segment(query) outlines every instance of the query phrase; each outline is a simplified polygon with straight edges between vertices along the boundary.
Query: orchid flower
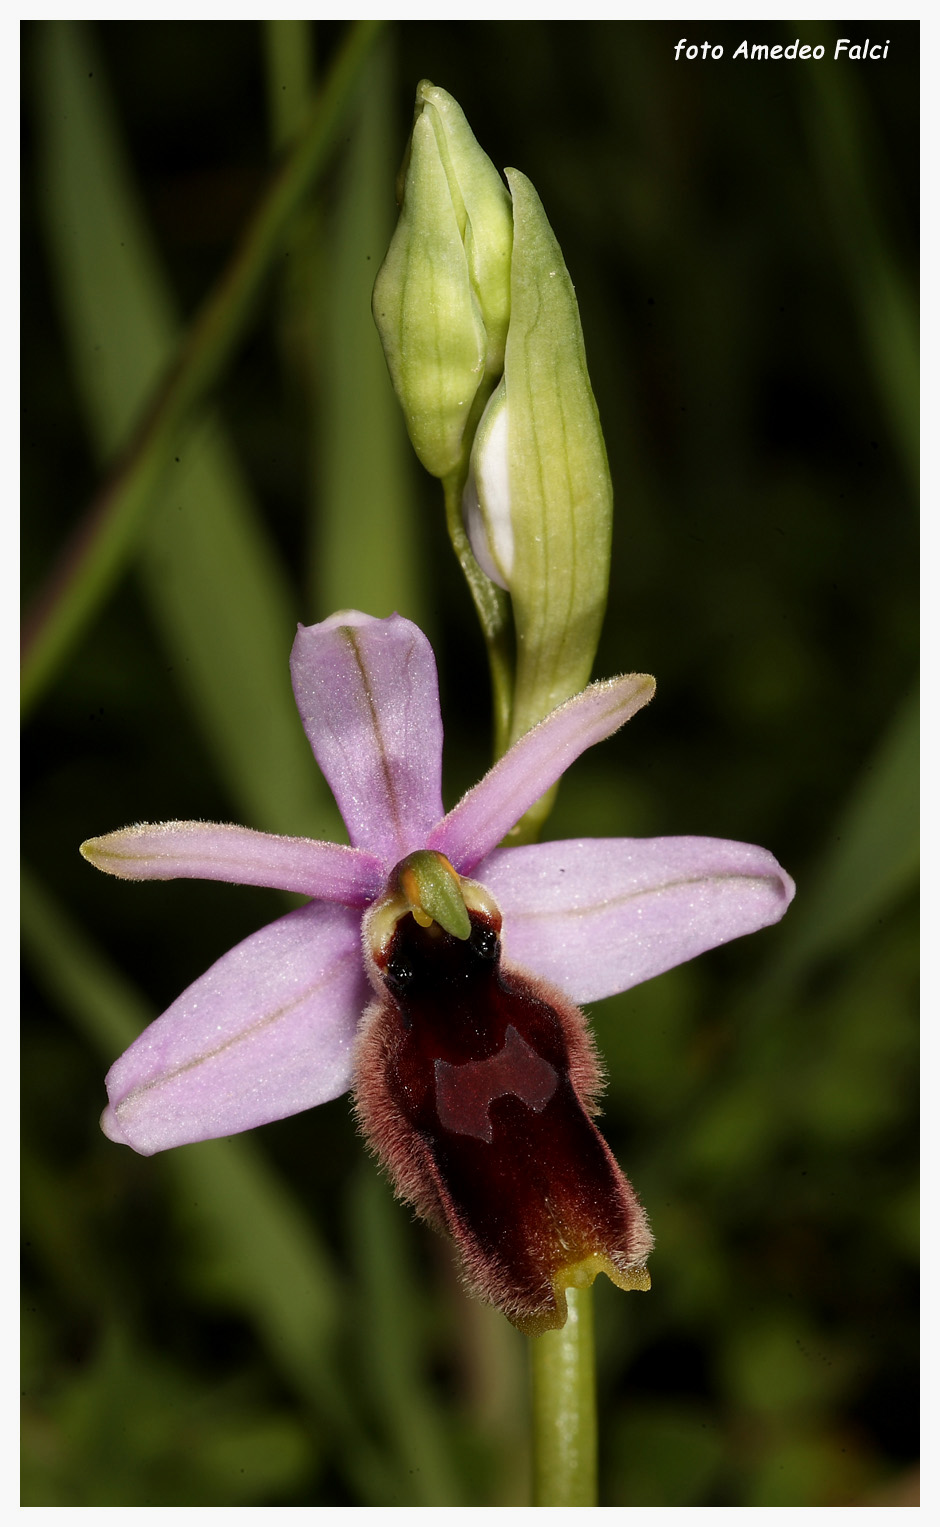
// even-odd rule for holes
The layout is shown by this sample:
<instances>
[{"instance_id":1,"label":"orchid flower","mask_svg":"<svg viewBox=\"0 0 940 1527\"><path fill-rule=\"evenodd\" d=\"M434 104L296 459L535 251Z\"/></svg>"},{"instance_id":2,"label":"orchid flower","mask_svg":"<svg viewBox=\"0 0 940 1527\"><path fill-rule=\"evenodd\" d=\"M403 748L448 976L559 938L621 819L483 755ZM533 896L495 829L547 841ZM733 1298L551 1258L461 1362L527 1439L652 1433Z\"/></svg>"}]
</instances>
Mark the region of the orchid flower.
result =
<instances>
[{"instance_id":1,"label":"orchid flower","mask_svg":"<svg viewBox=\"0 0 940 1527\"><path fill-rule=\"evenodd\" d=\"M591 684L526 733L446 815L441 794L442 728L434 657L426 637L406 619L345 612L298 631L291 657L294 692L307 736L348 828L350 846L197 821L134 826L84 843L82 852L96 867L127 879L201 878L280 888L313 898L227 952L133 1043L108 1073L104 1132L142 1154L238 1132L308 1109L354 1088L359 1123L402 1196L457 1242L468 1285L532 1334L565 1323L565 1287L586 1285L602 1270L621 1287L648 1287L645 1260L653 1243L642 1208L593 1122L601 1077L580 1004L625 990L715 946L779 920L792 898L793 883L766 849L708 838L598 839L499 847L516 822L585 749L609 736L652 697L654 680L637 674Z\"/></svg>"}]
</instances>

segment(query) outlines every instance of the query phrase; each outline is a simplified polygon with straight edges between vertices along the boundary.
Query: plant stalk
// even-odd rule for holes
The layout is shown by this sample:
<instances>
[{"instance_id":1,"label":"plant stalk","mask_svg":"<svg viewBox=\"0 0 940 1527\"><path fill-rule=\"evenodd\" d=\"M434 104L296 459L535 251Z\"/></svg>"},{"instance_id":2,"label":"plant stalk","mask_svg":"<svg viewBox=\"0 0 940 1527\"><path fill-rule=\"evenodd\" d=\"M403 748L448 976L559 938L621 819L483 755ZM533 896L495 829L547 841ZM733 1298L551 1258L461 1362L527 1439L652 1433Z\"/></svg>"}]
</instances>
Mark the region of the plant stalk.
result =
<instances>
[{"instance_id":1,"label":"plant stalk","mask_svg":"<svg viewBox=\"0 0 940 1527\"><path fill-rule=\"evenodd\" d=\"M509 746L514 684L514 647L510 600L508 594L489 579L475 558L463 525L461 500L466 474L459 471L443 481L448 532L456 555L470 589L486 643L493 691L494 729L494 758L498 760Z\"/></svg>"},{"instance_id":2,"label":"plant stalk","mask_svg":"<svg viewBox=\"0 0 940 1527\"><path fill-rule=\"evenodd\" d=\"M597 1502L597 1432L592 1288L567 1289L568 1319L563 1328L531 1339L532 1410L533 1420L533 1504L537 1506L595 1506Z\"/></svg>"}]
</instances>

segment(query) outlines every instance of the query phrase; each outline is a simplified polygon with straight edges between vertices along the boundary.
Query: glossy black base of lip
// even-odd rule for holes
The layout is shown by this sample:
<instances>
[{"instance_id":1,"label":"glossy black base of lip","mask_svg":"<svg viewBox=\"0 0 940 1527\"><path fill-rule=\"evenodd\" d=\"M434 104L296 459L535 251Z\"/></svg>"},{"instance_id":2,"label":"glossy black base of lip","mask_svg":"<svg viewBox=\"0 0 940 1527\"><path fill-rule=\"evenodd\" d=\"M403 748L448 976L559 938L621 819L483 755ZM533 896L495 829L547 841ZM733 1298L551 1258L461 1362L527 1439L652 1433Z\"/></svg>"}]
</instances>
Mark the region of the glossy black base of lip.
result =
<instances>
[{"instance_id":1,"label":"glossy black base of lip","mask_svg":"<svg viewBox=\"0 0 940 1527\"><path fill-rule=\"evenodd\" d=\"M645 1287L642 1268L652 1243L643 1211L590 1116L599 1075L583 1015L559 993L518 969L501 965L498 933L488 918L474 911L466 942L402 917L388 947L382 972L386 993L368 1012L358 1059L357 1106L362 1127L387 1168L399 1193L456 1241L471 1287L531 1334L565 1323L564 1283L589 1282L602 1269L623 1287Z\"/></svg>"}]
</instances>

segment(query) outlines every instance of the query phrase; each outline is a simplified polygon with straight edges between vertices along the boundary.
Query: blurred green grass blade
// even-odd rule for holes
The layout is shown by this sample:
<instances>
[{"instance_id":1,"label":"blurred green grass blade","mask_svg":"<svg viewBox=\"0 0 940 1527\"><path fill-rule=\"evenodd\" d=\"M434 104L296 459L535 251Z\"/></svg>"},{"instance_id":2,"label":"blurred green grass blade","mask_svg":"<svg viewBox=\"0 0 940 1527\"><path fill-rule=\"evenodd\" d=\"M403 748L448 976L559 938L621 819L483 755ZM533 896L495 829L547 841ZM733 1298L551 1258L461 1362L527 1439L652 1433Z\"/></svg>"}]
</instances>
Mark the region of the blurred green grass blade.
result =
<instances>
[{"instance_id":1,"label":"blurred green grass blade","mask_svg":"<svg viewBox=\"0 0 940 1527\"><path fill-rule=\"evenodd\" d=\"M66 1014L94 1051L108 1064L131 1043L155 1015L141 996L99 953L25 864L21 872L21 931L24 949L38 984L55 1006Z\"/></svg>"},{"instance_id":2,"label":"blurred green grass blade","mask_svg":"<svg viewBox=\"0 0 940 1527\"><path fill-rule=\"evenodd\" d=\"M230 1302L254 1317L282 1366L302 1389L312 1389L311 1366L321 1362L337 1323L341 1286L328 1256L301 1212L247 1137L209 1142L165 1154L159 1168L175 1174L182 1201L194 1212L206 1237L205 1255L213 1259L216 1290L224 1279ZM155 1016L131 985L112 967L26 867L20 884L23 942L37 983L108 1064Z\"/></svg>"},{"instance_id":3,"label":"blurred green grass blade","mask_svg":"<svg viewBox=\"0 0 940 1527\"><path fill-rule=\"evenodd\" d=\"M80 1507L193 1506L248 1506L299 1492L322 1469L324 1451L304 1418L281 1401L267 1404L236 1383L215 1384L209 1395L197 1375L156 1348L115 1309L102 1310L99 1296L84 1332L82 1361L65 1361L53 1392L40 1383L24 1397L22 1505ZM38 1324L29 1306L23 1311L26 1342ZM60 1204L69 1191L59 1184Z\"/></svg>"},{"instance_id":4,"label":"blurred green grass blade","mask_svg":"<svg viewBox=\"0 0 940 1527\"><path fill-rule=\"evenodd\" d=\"M197 1251L195 1279L201 1294L250 1316L282 1373L289 1376L296 1391L321 1405L340 1405L342 1397L334 1393L335 1372L332 1351L342 1305L340 1278L324 1246L313 1233L307 1216L248 1136L241 1136L182 1148L167 1154L166 1167L177 1180L179 1213Z\"/></svg>"},{"instance_id":5,"label":"blurred green grass blade","mask_svg":"<svg viewBox=\"0 0 940 1527\"><path fill-rule=\"evenodd\" d=\"M104 461L124 443L143 405L170 358L176 336L176 318L119 145L118 130L106 96L102 66L87 30L72 23L52 23L41 28L36 37L37 100L39 111L42 207L56 283L71 347L71 362L98 455Z\"/></svg>"},{"instance_id":6,"label":"blurred green grass blade","mask_svg":"<svg viewBox=\"0 0 940 1527\"><path fill-rule=\"evenodd\" d=\"M250 1320L281 1374L318 1415L334 1462L354 1492L380 1505L388 1495L389 1465L364 1428L358 1396L352 1390L339 1353L346 1305L343 1278L303 1209L248 1135L169 1151L164 1164L176 1183L176 1205L192 1248L193 1284L203 1296L222 1303Z\"/></svg>"},{"instance_id":7,"label":"blurred green grass blade","mask_svg":"<svg viewBox=\"0 0 940 1527\"><path fill-rule=\"evenodd\" d=\"M878 164L890 175L890 163L878 154L864 113L865 99L852 73L836 65L824 70L807 70L800 78L806 89L808 127L826 205L832 214L836 239L856 302L871 363L873 378L915 499L919 491L920 430L919 355L916 298L902 276L887 231L885 214L873 182ZM831 27L816 23L819 38L831 46Z\"/></svg>"},{"instance_id":8,"label":"blurred green grass blade","mask_svg":"<svg viewBox=\"0 0 940 1527\"><path fill-rule=\"evenodd\" d=\"M404 1209L394 1203L388 1184L380 1179L371 1163L364 1163L354 1180L350 1218L359 1286L359 1339L372 1400L398 1466L395 1503L419 1506L459 1506L465 1504L465 1496L441 1420L441 1409L428 1384L430 1357L427 1350L428 1323L417 1297L421 1285L407 1260Z\"/></svg>"},{"instance_id":9,"label":"blurred green grass blade","mask_svg":"<svg viewBox=\"0 0 940 1527\"><path fill-rule=\"evenodd\" d=\"M415 521L415 467L371 312L372 286L387 249L395 216L394 183L397 168L391 148L401 139L401 125L393 123L390 42L387 36L371 55L356 95L351 139L339 178L337 206L331 226L326 275L320 293L323 352L319 367L320 397L318 496L319 504L313 548L312 584L318 617L341 608L357 608L381 617L398 610L426 629L427 611L421 597L421 532Z\"/></svg>"},{"instance_id":10,"label":"blurred green grass blade","mask_svg":"<svg viewBox=\"0 0 940 1527\"><path fill-rule=\"evenodd\" d=\"M249 1137L239 1137L168 1152L154 1167L171 1176L193 1248L194 1282L251 1320L284 1377L329 1420L331 1431L339 1434L354 1471L356 1449L364 1447L363 1466L372 1464L371 1448L362 1436L339 1374L334 1349L340 1328L343 1300L341 1276L310 1222ZM21 891L22 927L25 951L38 985L108 1064L154 1016L137 993L95 948L30 871L24 867Z\"/></svg>"},{"instance_id":11,"label":"blurred green grass blade","mask_svg":"<svg viewBox=\"0 0 940 1527\"><path fill-rule=\"evenodd\" d=\"M299 18L285 20L267 19L262 20L268 108L272 143L278 149L284 148L297 133L313 93L314 69L314 46L313 21Z\"/></svg>"},{"instance_id":12,"label":"blurred green grass blade","mask_svg":"<svg viewBox=\"0 0 940 1527\"><path fill-rule=\"evenodd\" d=\"M150 609L184 692L235 804L252 824L272 830L315 833L337 825L298 722L290 690L287 662L297 613L296 601L220 429L207 421L190 435L140 531L140 565ZM70 347L91 432L102 461L126 435L173 351L175 326L171 303L118 145L117 130L105 99L101 67L86 32L57 22L41 29L39 55L44 116L45 210Z\"/></svg>"},{"instance_id":13,"label":"blurred green grass blade","mask_svg":"<svg viewBox=\"0 0 940 1527\"><path fill-rule=\"evenodd\" d=\"M160 390L155 394L122 459L39 602L29 626L23 681L24 705L35 700L120 572L156 483L173 450L180 426L216 379L248 317L261 280L281 246L284 228L329 148L349 95L380 23L363 22L351 27L314 109L219 283L205 302ZM39 30L37 44L40 135L45 141L47 208L52 212L52 264L59 269L72 263L80 275L100 275L93 239L87 244L83 263L70 247L75 223L88 235L83 183L100 167L112 172L102 183L104 205L93 223L101 231L105 254L118 258L120 241L109 215L118 190L124 189L117 150L101 102L101 69L87 68L90 43L70 24L51 23ZM73 344L86 354L102 338L90 324L79 323L74 301L68 309ZM133 282L141 267L135 259L126 266L135 308L141 293ZM121 375L124 388L137 387L137 371ZM104 152L96 162L87 151L95 147ZM68 206L68 215L56 217L60 203ZM74 296L73 283L65 281L66 294Z\"/></svg>"},{"instance_id":14,"label":"blurred green grass blade","mask_svg":"<svg viewBox=\"0 0 940 1527\"><path fill-rule=\"evenodd\" d=\"M251 825L271 831L339 839L345 835L331 795L316 766L298 718L290 682L289 658L298 612L221 430L210 423L202 425L183 449L180 481L173 494L157 503L142 533L140 572L149 603L180 686L210 746L216 769L240 814Z\"/></svg>"},{"instance_id":15,"label":"blurred green grass blade","mask_svg":"<svg viewBox=\"0 0 940 1527\"><path fill-rule=\"evenodd\" d=\"M841 952L848 943L862 935L896 900L916 885L919 859L918 806L919 749L919 705L916 691L905 700L851 795L828 847L823 853L813 882L798 896L779 934L778 958L768 972L766 990L776 990L800 978L817 960Z\"/></svg>"}]
</instances>

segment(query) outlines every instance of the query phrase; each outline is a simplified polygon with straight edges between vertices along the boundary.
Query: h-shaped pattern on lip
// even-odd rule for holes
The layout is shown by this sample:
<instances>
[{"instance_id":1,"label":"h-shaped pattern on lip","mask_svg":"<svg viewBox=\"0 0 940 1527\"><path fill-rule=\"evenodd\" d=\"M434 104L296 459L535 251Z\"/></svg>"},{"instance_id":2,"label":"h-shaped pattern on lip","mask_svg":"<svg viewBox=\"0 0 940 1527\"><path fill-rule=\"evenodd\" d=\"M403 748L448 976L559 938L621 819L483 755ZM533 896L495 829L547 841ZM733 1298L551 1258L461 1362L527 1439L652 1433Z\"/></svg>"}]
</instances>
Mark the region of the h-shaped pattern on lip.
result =
<instances>
[{"instance_id":1,"label":"h-shaped pattern on lip","mask_svg":"<svg viewBox=\"0 0 940 1527\"><path fill-rule=\"evenodd\" d=\"M488 1107L499 1097L512 1094L534 1111L541 1112L554 1094L558 1083L558 1073L550 1063L538 1055L513 1026L508 1025L502 1050L487 1059L454 1065L441 1059L435 1060L435 1090L438 1115L443 1126L453 1132L492 1143L493 1133Z\"/></svg>"}]
</instances>

